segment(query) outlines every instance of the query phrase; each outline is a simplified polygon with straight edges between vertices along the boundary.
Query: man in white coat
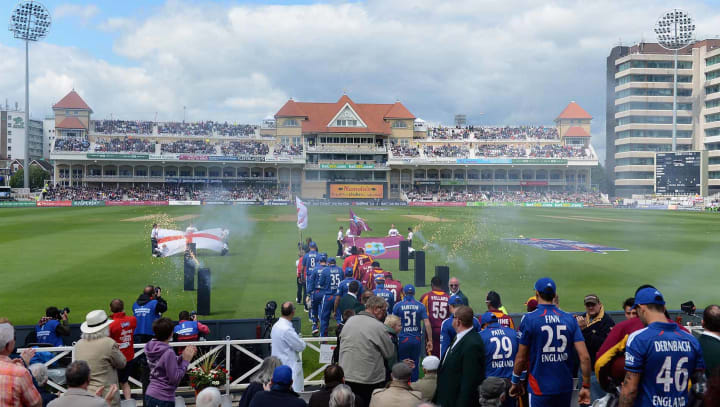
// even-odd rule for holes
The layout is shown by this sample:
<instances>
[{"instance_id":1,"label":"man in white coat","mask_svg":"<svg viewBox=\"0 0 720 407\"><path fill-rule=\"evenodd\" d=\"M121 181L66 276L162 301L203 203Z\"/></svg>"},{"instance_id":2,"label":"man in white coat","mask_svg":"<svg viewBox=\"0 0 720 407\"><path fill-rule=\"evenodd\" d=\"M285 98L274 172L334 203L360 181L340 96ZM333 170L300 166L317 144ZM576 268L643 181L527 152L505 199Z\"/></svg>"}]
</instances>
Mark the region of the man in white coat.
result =
<instances>
[{"instance_id":1,"label":"man in white coat","mask_svg":"<svg viewBox=\"0 0 720 407\"><path fill-rule=\"evenodd\" d=\"M284 302L281 307L281 316L273 327L271 332L272 348L271 354L281 360L282 364L291 367L293 374L293 382L292 387L295 392L302 392L304 388L304 383L301 352L305 349L306 344L300 337L293 327L291 322L295 314L295 305L291 302Z\"/></svg>"}]
</instances>

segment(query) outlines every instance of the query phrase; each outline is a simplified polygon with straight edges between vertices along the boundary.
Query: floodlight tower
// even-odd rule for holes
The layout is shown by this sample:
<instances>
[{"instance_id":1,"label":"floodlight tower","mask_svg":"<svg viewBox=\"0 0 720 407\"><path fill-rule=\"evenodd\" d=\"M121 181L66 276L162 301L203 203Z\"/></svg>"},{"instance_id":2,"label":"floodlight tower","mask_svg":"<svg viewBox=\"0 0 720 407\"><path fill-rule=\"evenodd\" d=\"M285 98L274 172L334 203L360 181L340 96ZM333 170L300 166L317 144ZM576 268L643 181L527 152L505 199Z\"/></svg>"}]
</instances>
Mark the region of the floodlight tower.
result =
<instances>
[{"instance_id":1,"label":"floodlight tower","mask_svg":"<svg viewBox=\"0 0 720 407\"><path fill-rule=\"evenodd\" d=\"M16 5L11 15L9 26L9 31L13 32L14 38L24 40L25 44L25 140L25 153L23 169L24 169L24 188L30 188L30 177L29 127L29 42L40 40L47 36L51 23L50 14L44 5L34 0L23 0Z\"/></svg>"},{"instance_id":2,"label":"floodlight tower","mask_svg":"<svg viewBox=\"0 0 720 407\"><path fill-rule=\"evenodd\" d=\"M674 68L673 91L673 110L672 133L672 151L676 153L677 141L676 133L677 131L677 84L678 62L678 51L693 42L695 26L693 20L687 12L679 9L674 9L664 13L657 21L654 30L656 34L659 45L666 49L674 51Z\"/></svg>"}]
</instances>

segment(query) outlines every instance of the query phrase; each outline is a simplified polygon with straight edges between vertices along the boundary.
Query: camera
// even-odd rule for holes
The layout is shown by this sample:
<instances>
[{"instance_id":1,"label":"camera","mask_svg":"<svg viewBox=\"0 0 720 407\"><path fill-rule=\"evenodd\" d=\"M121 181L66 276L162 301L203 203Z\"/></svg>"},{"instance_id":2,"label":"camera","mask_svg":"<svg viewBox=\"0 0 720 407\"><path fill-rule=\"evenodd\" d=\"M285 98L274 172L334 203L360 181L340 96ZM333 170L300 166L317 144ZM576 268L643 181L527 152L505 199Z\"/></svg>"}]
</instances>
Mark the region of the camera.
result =
<instances>
[{"instance_id":1,"label":"camera","mask_svg":"<svg viewBox=\"0 0 720 407\"><path fill-rule=\"evenodd\" d=\"M63 307L62 309L62 313L65 313L70 314L70 308L68 307Z\"/></svg>"},{"instance_id":2,"label":"camera","mask_svg":"<svg viewBox=\"0 0 720 407\"><path fill-rule=\"evenodd\" d=\"M696 308L693 301L687 301L689 302L682 303L680 307L681 307L681 311L682 311L691 316L695 314Z\"/></svg>"},{"instance_id":3,"label":"camera","mask_svg":"<svg viewBox=\"0 0 720 407\"><path fill-rule=\"evenodd\" d=\"M155 288L155 292L154 290L156 296L161 292L161 288L160 286L156 286Z\"/></svg>"},{"instance_id":4,"label":"camera","mask_svg":"<svg viewBox=\"0 0 720 407\"><path fill-rule=\"evenodd\" d=\"M267 320L271 320L275 319L275 315L277 307L277 303L276 302L271 300L266 303L265 310L265 319Z\"/></svg>"}]
</instances>

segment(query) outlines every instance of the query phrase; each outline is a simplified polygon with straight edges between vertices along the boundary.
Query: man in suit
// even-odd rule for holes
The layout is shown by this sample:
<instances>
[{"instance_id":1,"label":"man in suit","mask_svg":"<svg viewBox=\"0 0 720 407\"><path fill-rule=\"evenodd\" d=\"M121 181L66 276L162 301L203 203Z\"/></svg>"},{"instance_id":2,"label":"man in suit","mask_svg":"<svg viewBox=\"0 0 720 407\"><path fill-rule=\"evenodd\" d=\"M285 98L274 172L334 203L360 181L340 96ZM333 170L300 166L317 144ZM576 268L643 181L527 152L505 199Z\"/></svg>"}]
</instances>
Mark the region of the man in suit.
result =
<instances>
[{"instance_id":1,"label":"man in suit","mask_svg":"<svg viewBox=\"0 0 720 407\"><path fill-rule=\"evenodd\" d=\"M365 309L363 308L359 310L357 309L360 302L357 297L360 285L357 281L352 281L348 286L348 292L342 296L338 304L337 309L341 316L346 310L351 309L355 310L357 314L358 311Z\"/></svg>"},{"instance_id":2,"label":"man in suit","mask_svg":"<svg viewBox=\"0 0 720 407\"><path fill-rule=\"evenodd\" d=\"M459 281L456 277L452 277L449 281L449 288L450 292L448 294L451 296L456 296L461 299L462 304L469 307L469 302L467 296L465 296L460 289L460 285Z\"/></svg>"},{"instance_id":3,"label":"man in suit","mask_svg":"<svg viewBox=\"0 0 720 407\"><path fill-rule=\"evenodd\" d=\"M432 401L444 407L455 407L478 406L479 402L478 386L482 383L485 378L484 346L481 337L473 326L474 315L472 308L465 306L460 306L455 309L454 315L453 326L457 334L449 349L444 356L438 371L437 389Z\"/></svg>"}]
</instances>

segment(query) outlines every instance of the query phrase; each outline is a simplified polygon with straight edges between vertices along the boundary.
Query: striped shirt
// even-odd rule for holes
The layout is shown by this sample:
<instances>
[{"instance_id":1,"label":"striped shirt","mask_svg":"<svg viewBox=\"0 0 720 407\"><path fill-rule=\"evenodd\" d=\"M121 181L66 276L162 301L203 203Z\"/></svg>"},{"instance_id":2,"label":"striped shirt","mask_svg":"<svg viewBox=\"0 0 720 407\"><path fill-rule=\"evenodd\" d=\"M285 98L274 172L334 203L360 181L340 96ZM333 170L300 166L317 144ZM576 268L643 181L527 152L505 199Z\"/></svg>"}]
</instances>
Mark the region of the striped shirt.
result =
<instances>
[{"instance_id":1,"label":"striped shirt","mask_svg":"<svg viewBox=\"0 0 720 407\"><path fill-rule=\"evenodd\" d=\"M30 373L27 369L20 365L14 363L11 359L4 355L0 355L0 406L18 407L35 405L42 402L42 398L36 388L34 387Z\"/></svg>"}]
</instances>

